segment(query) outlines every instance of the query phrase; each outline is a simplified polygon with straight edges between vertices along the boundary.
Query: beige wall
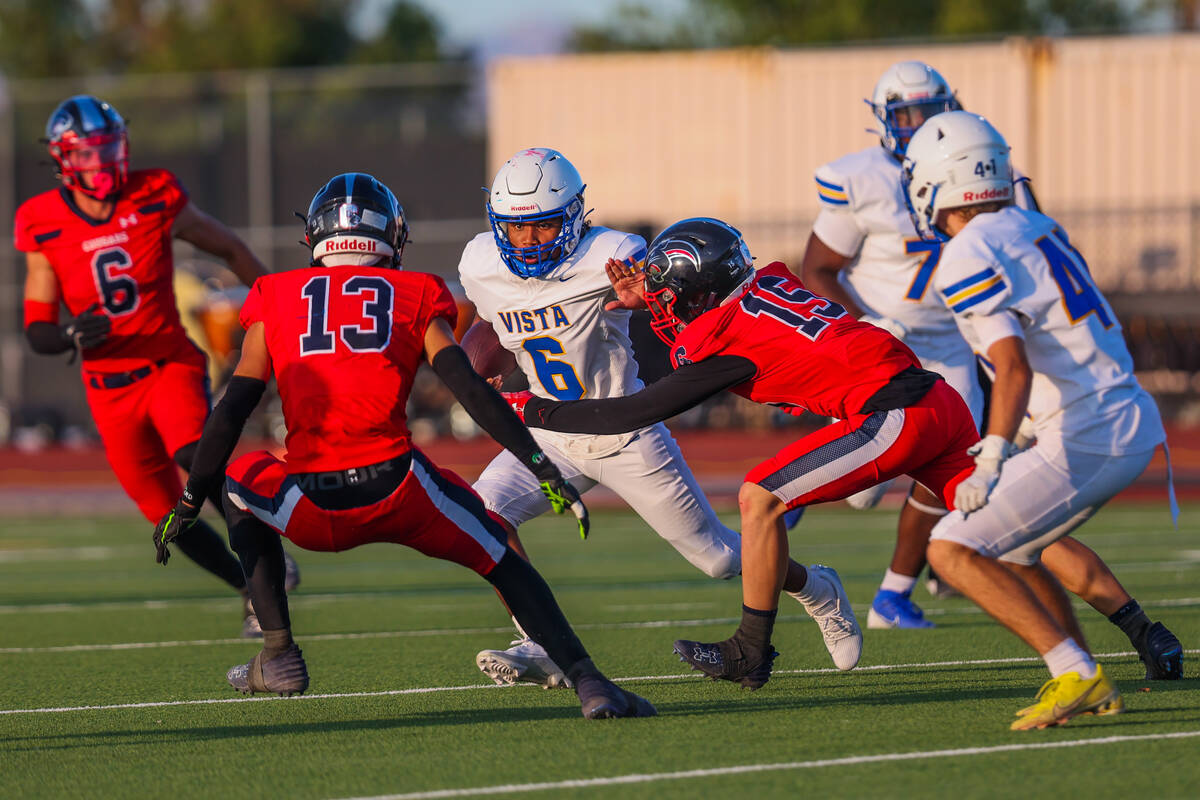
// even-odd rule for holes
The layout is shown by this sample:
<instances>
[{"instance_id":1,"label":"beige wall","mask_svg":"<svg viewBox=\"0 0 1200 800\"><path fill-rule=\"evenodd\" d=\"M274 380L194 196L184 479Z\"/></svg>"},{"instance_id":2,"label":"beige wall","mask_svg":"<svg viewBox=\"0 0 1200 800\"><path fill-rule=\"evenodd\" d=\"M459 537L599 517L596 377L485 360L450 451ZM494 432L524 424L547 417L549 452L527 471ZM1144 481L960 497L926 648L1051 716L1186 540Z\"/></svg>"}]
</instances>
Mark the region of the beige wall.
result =
<instances>
[{"instance_id":1,"label":"beige wall","mask_svg":"<svg viewBox=\"0 0 1200 800\"><path fill-rule=\"evenodd\" d=\"M489 70L489 165L494 170L515 150L537 144L561 149L579 168L588 184L587 200L600 224L650 223L660 226L687 215L716 215L742 228L759 258L799 259L817 208L811 172L822 163L877 142L872 114L863 101L886 66L903 59L924 59L945 74L966 108L989 116L1013 146L1014 163L1033 178L1044 207L1068 226L1107 288L1200 288L1189 206L1200 203L1200 158L1193 140L1200 118L1200 35L1041 41L1015 39L996 43L786 51L754 50L564 56L500 60Z\"/></svg>"}]
</instances>

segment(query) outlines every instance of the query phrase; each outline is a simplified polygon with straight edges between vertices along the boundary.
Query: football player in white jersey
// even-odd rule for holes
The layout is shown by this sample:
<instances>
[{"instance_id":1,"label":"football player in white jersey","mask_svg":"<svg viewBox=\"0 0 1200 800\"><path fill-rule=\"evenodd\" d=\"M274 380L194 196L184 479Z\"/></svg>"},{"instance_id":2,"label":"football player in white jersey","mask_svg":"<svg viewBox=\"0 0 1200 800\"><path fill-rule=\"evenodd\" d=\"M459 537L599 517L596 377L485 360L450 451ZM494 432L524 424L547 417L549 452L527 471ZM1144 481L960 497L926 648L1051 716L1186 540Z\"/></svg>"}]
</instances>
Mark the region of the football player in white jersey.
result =
<instances>
[{"instance_id":1,"label":"football player in white jersey","mask_svg":"<svg viewBox=\"0 0 1200 800\"><path fill-rule=\"evenodd\" d=\"M606 270L608 262L644 260L647 243L639 236L586 223L583 195L584 185L577 170L561 153L545 147L519 151L501 167L490 190L487 211L492 228L466 244L459 266L460 281L482 324L490 325L504 347L514 354L535 395L558 400L621 397L643 388L628 332L630 311L617 306ZM701 491L665 425L659 423L630 433L598 436L535 430L535 439L581 493L600 483L617 493L652 528L693 565L713 578L727 579L740 574L740 536L721 522ZM813 569L814 586L805 586L810 572L791 561L785 586L816 620L837 667L850 670L861 654L861 634L840 584L813 595L827 571ZM536 482L526 479L527 470L505 450L488 465L473 487L508 527L513 548L524 554L515 529L551 508ZM477 665L498 683L530 682L548 686L567 685L561 670L518 628L519 637L508 650L484 650L477 655ZM813 603L815 595L835 600Z\"/></svg>"},{"instance_id":2,"label":"football player in white jersey","mask_svg":"<svg viewBox=\"0 0 1200 800\"><path fill-rule=\"evenodd\" d=\"M1023 730L1062 724L1079 713L1112 714L1124 709L1120 693L1092 658L1063 587L1040 562L1041 551L1076 528L1142 473L1165 436L1155 401L1137 383L1118 322L1062 228L1050 217L1014 206L1009 149L1002 136L981 116L952 110L932 118L914 134L907 149L902 178L917 229L927 239L949 237L929 291L949 308L968 345L985 357L994 375L987 433L972 450L977 468L955 489L955 511L943 517L934 528L928 550L929 561L939 574L1040 653L1052 674L1034 704L1018 712L1012 729ZM1036 431L1036 445L1011 457L1013 440L1027 409Z\"/></svg>"},{"instance_id":3,"label":"football player in white jersey","mask_svg":"<svg viewBox=\"0 0 1200 800\"><path fill-rule=\"evenodd\" d=\"M802 277L807 286L902 339L930 370L940 373L964 398L979 423L984 398L977 379L976 356L958 331L952 314L929 289L941 256L942 242L917 235L900 184L901 161L911 135L927 118L961 107L944 76L920 61L903 61L883 72L869 102L882 128L879 144L845 156L818 168L815 175L821 206L802 264ZM873 600L867 623L870 628L932 628L910 596L923 565L930 532L946 510L936 496L915 483L901 512L893 559ZM1149 678L1169 675L1137 635L1145 616L1100 558L1082 543L1068 537L1046 552L1045 563L1065 584L1124 629L1147 661ZM1038 206L1026 179L1017 179L1014 198L1016 205L1037 212ZM888 485L882 484L848 499L853 506L866 509L876 504Z\"/></svg>"}]
</instances>

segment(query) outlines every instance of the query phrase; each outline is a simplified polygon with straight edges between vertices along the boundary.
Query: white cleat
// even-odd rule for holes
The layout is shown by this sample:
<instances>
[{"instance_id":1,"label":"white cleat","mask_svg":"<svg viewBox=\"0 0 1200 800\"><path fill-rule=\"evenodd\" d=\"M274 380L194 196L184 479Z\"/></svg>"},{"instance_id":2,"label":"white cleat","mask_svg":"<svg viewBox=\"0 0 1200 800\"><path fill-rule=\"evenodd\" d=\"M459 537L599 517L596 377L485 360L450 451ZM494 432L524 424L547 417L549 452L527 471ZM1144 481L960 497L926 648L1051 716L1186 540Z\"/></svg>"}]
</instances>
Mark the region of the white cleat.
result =
<instances>
[{"instance_id":1,"label":"white cleat","mask_svg":"<svg viewBox=\"0 0 1200 800\"><path fill-rule=\"evenodd\" d=\"M499 685L514 685L521 682L539 685L545 688L571 688L571 684L563 672L551 659L541 646L529 638L521 638L513 641L507 650L485 650L478 653L476 659L477 667Z\"/></svg>"},{"instance_id":2,"label":"white cleat","mask_svg":"<svg viewBox=\"0 0 1200 800\"><path fill-rule=\"evenodd\" d=\"M846 503L856 510L868 510L874 508L881 500L891 486L895 479L891 479L856 493L846 498Z\"/></svg>"},{"instance_id":3,"label":"white cleat","mask_svg":"<svg viewBox=\"0 0 1200 800\"><path fill-rule=\"evenodd\" d=\"M843 671L853 669L858 663L862 654L863 636L861 630L839 577L834 569L823 565L807 566L809 584L800 593L788 593L801 603L820 628L826 646L836 667Z\"/></svg>"}]
</instances>

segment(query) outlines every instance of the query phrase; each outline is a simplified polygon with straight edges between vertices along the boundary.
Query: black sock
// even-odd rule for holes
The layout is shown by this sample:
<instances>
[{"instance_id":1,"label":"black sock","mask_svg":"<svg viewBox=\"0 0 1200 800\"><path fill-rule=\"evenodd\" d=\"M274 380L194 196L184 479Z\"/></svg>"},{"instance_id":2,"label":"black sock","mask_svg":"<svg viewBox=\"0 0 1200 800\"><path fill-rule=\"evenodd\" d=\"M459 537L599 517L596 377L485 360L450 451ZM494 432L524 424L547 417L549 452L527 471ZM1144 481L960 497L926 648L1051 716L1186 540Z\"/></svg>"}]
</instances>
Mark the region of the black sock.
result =
<instances>
[{"instance_id":1,"label":"black sock","mask_svg":"<svg viewBox=\"0 0 1200 800\"><path fill-rule=\"evenodd\" d=\"M761 652L770 649L770 641L774 624L777 614L777 610L766 611L754 609L743 605L742 621L734 635L743 645L755 652Z\"/></svg>"},{"instance_id":2,"label":"black sock","mask_svg":"<svg viewBox=\"0 0 1200 800\"><path fill-rule=\"evenodd\" d=\"M535 569L512 550L508 550L486 578L497 590L517 621L528 636L544 648L552 661L570 677L573 670L587 672L591 662L585 649L561 611L549 587ZM593 664L589 670L596 671Z\"/></svg>"},{"instance_id":3,"label":"black sock","mask_svg":"<svg viewBox=\"0 0 1200 800\"><path fill-rule=\"evenodd\" d=\"M290 629L279 630L263 629L263 661L270 660L286 652L293 643L293 640Z\"/></svg>"},{"instance_id":4,"label":"black sock","mask_svg":"<svg viewBox=\"0 0 1200 800\"><path fill-rule=\"evenodd\" d=\"M264 631L290 629L290 617L284 585L285 568L282 545L279 534L252 515L234 508L231 504L227 519L231 543L241 559L240 569L244 570L246 577L246 585L261 627Z\"/></svg>"},{"instance_id":5,"label":"black sock","mask_svg":"<svg viewBox=\"0 0 1200 800\"><path fill-rule=\"evenodd\" d=\"M1135 646L1139 645L1144 634L1152 623L1136 600L1132 600L1107 618L1124 632Z\"/></svg>"},{"instance_id":6,"label":"black sock","mask_svg":"<svg viewBox=\"0 0 1200 800\"><path fill-rule=\"evenodd\" d=\"M181 551L200 566L223 580L235 589L241 590L247 585L241 565L236 557L230 552L221 536L206 521L198 520L175 540Z\"/></svg>"}]
</instances>

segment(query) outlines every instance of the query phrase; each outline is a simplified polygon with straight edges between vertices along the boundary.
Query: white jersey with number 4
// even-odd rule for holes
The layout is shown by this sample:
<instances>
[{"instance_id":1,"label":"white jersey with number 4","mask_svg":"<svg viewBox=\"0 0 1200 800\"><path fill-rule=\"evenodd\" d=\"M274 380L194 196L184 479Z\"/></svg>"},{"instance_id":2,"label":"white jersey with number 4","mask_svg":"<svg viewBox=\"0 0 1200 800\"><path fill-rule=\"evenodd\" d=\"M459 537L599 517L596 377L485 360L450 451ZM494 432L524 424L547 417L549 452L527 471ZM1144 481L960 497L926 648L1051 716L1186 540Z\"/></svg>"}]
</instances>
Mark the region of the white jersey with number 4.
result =
<instances>
[{"instance_id":1,"label":"white jersey with number 4","mask_svg":"<svg viewBox=\"0 0 1200 800\"><path fill-rule=\"evenodd\" d=\"M459 265L460 282L481 318L491 324L503 346L514 354L535 395L558 400L599 399L624 396L642 389L628 332L630 312L603 310L613 291L604 266L609 259L644 259L647 245L642 237L602 227L591 227L568 258L551 272L541 277L521 278L511 272L502 262L491 232L479 234L465 246ZM633 438L637 433L599 436L538 431L564 452L578 457L595 458L616 452Z\"/></svg>"},{"instance_id":2,"label":"white jersey with number 4","mask_svg":"<svg viewBox=\"0 0 1200 800\"><path fill-rule=\"evenodd\" d=\"M951 310L965 339L982 356L992 343L1014 333L1011 319L1016 319L1034 375L1028 410L1035 424L1039 443L1060 443L1071 449L1095 454L1116 455L1151 450L1166 439L1154 400L1141 388L1133 374L1132 361L1114 313L1093 282L1084 259L1070 243L1065 231L1052 219L1039 213L1009 206L997 212L977 215L943 248L941 262L933 278L935 295Z\"/></svg>"}]
</instances>

